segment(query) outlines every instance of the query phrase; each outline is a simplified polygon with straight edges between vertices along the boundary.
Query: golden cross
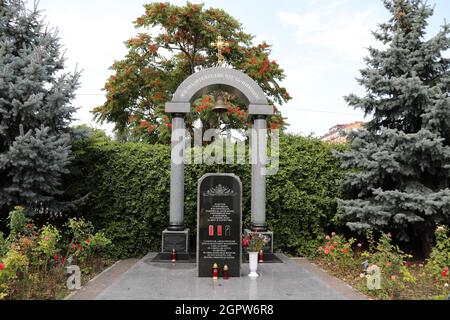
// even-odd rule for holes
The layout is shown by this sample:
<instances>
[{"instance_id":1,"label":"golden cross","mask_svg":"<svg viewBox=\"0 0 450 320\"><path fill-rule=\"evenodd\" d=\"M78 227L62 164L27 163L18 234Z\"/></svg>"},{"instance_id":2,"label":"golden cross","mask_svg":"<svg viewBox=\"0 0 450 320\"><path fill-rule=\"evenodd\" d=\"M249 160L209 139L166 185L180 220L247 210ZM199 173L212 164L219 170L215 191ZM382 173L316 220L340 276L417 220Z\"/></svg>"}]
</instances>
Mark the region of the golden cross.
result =
<instances>
[{"instance_id":1,"label":"golden cross","mask_svg":"<svg viewBox=\"0 0 450 320\"><path fill-rule=\"evenodd\" d=\"M225 41L223 41L223 37L219 35L216 41L217 42L212 42L211 45L212 47L216 47L218 51L217 55L218 61L218 65L222 65L224 62L224 58L222 54L222 50L229 47L229 43Z\"/></svg>"}]
</instances>

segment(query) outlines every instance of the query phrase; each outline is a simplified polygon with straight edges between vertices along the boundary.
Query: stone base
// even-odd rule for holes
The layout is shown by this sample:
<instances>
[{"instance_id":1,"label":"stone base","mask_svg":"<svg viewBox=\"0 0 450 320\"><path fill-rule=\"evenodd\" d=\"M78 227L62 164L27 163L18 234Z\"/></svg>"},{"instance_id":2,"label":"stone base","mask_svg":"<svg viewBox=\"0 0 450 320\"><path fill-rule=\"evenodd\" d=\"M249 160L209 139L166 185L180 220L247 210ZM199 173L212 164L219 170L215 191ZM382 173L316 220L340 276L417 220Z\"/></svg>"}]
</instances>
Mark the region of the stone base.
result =
<instances>
[{"instance_id":1,"label":"stone base","mask_svg":"<svg viewBox=\"0 0 450 320\"><path fill-rule=\"evenodd\" d=\"M273 232L269 231L264 231L266 232L257 232L264 235L270 237L270 242L264 247L264 251L265 255L273 255ZM250 233L255 233L248 229L245 229L244 232L245 236L246 235Z\"/></svg>"},{"instance_id":2,"label":"stone base","mask_svg":"<svg viewBox=\"0 0 450 320\"><path fill-rule=\"evenodd\" d=\"M195 254L183 253L177 253L176 256L176 263L196 263L196 259ZM161 252L160 254L159 252L155 258L151 260L151 262L158 263L172 263L171 258L172 260L172 254L167 252Z\"/></svg>"},{"instance_id":3,"label":"stone base","mask_svg":"<svg viewBox=\"0 0 450 320\"><path fill-rule=\"evenodd\" d=\"M176 253L181 255L182 254L189 254L189 238L190 230L186 229L182 231L176 231L164 230L162 234L162 253L171 253L174 248Z\"/></svg>"}]
</instances>

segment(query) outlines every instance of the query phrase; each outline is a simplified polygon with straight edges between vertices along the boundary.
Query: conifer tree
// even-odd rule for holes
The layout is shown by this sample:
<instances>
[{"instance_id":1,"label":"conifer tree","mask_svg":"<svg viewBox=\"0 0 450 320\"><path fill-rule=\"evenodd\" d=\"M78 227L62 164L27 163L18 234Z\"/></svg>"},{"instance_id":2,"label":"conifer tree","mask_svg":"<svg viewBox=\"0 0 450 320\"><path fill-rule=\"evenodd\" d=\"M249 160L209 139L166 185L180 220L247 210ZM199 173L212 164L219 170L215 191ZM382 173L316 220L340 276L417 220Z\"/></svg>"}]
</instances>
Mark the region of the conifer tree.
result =
<instances>
[{"instance_id":1,"label":"conifer tree","mask_svg":"<svg viewBox=\"0 0 450 320\"><path fill-rule=\"evenodd\" d=\"M361 131L356 133L351 144L351 151L337 155L343 160L344 167L352 169L344 186L352 199L338 201L342 212L341 217L352 230L389 230L401 240L407 241L414 237L420 238L424 255L428 252L436 224L450 224L450 60L442 54L450 48L449 25L444 24L438 34L428 39L426 34L427 20L433 13L433 9L422 0L384 0L384 4L393 16L388 22L380 25L378 31L374 33L375 39L385 44L383 49L369 48L369 56L365 59L367 67L361 71L361 78L357 81L367 90L364 97L349 95L346 100L350 106L363 111L374 118Z\"/></svg>"},{"instance_id":2,"label":"conifer tree","mask_svg":"<svg viewBox=\"0 0 450 320\"><path fill-rule=\"evenodd\" d=\"M0 4L0 208L3 212L17 204L26 205L41 212L56 207L55 196L60 194L60 177L64 172L70 158L68 127L75 109L70 103L78 86L79 73L64 73L64 59L56 30L47 27L36 4L32 10L27 10L25 2L17 0L2 0Z\"/></svg>"}]
</instances>

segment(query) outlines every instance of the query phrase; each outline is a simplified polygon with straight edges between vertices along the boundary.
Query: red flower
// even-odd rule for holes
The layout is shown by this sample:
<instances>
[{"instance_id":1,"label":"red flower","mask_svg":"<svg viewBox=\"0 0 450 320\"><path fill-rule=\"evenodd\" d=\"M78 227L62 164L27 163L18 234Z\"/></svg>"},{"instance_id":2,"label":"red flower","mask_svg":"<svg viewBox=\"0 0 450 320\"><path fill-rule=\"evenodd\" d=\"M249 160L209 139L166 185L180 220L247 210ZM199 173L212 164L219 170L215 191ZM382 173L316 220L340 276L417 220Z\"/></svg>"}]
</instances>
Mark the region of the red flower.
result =
<instances>
[{"instance_id":1,"label":"red flower","mask_svg":"<svg viewBox=\"0 0 450 320\"><path fill-rule=\"evenodd\" d=\"M84 242L88 245L90 245L91 241L92 240L88 239Z\"/></svg>"},{"instance_id":2,"label":"red flower","mask_svg":"<svg viewBox=\"0 0 450 320\"><path fill-rule=\"evenodd\" d=\"M161 100L163 96L161 92L158 92L154 94L152 98L155 100Z\"/></svg>"},{"instance_id":3,"label":"red flower","mask_svg":"<svg viewBox=\"0 0 450 320\"><path fill-rule=\"evenodd\" d=\"M167 128L172 129L173 125L171 124L166 124Z\"/></svg>"},{"instance_id":4,"label":"red flower","mask_svg":"<svg viewBox=\"0 0 450 320\"><path fill-rule=\"evenodd\" d=\"M448 276L448 272L449 270L447 266L442 272L442 274L441 272L442 277L447 277Z\"/></svg>"},{"instance_id":5,"label":"red flower","mask_svg":"<svg viewBox=\"0 0 450 320\"><path fill-rule=\"evenodd\" d=\"M347 248L343 248L342 251L345 255L346 254L348 253L348 249Z\"/></svg>"},{"instance_id":6,"label":"red flower","mask_svg":"<svg viewBox=\"0 0 450 320\"><path fill-rule=\"evenodd\" d=\"M207 104L211 102L211 97L210 96L206 96L202 101L202 103Z\"/></svg>"},{"instance_id":7,"label":"red flower","mask_svg":"<svg viewBox=\"0 0 450 320\"><path fill-rule=\"evenodd\" d=\"M323 251L323 247L319 247L318 251L319 249L319 252L321 252Z\"/></svg>"},{"instance_id":8,"label":"red flower","mask_svg":"<svg viewBox=\"0 0 450 320\"><path fill-rule=\"evenodd\" d=\"M141 120L140 122L140 126L141 128L145 128L149 125L148 121L144 120Z\"/></svg>"},{"instance_id":9,"label":"red flower","mask_svg":"<svg viewBox=\"0 0 450 320\"><path fill-rule=\"evenodd\" d=\"M58 255L54 255L53 258L56 262L57 261L59 260L59 256Z\"/></svg>"},{"instance_id":10,"label":"red flower","mask_svg":"<svg viewBox=\"0 0 450 320\"><path fill-rule=\"evenodd\" d=\"M332 245L330 248L331 251L334 251L335 249L334 245L333 247Z\"/></svg>"},{"instance_id":11,"label":"red flower","mask_svg":"<svg viewBox=\"0 0 450 320\"><path fill-rule=\"evenodd\" d=\"M2 263L0 263L0 271L4 270L5 269L5 265Z\"/></svg>"},{"instance_id":12,"label":"red flower","mask_svg":"<svg viewBox=\"0 0 450 320\"><path fill-rule=\"evenodd\" d=\"M158 47L155 45L151 45L148 47L149 51L153 54L156 54L158 51Z\"/></svg>"},{"instance_id":13,"label":"red flower","mask_svg":"<svg viewBox=\"0 0 450 320\"><path fill-rule=\"evenodd\" d=\"M262 73L263 73L269 70L269 68L270 64L268 60L264 60L261 67L259 72Z\"/></svg>"},{"instance_id":14,"label":"red flower","mask_svg":"<svg viewBox=\"0 0 450 320\"><path fill-rule=\"evenodd\" d=\"M71 243L73 244L71 245L72 249L76 249L76 247L77 247L75 243Z\"/></svg>"},{"instance_id":15,"label":"red flower","mask_svg":"<svg viewBox=\"0 0 450 320\"><path fill-rule=\"evenodd\" d=\"M327 246L331 246L331 242L327 242Z\"/></svg>"},{"instance_id":16,"label":"red flower","mask_svg":"<svg viewBox=\"0 0 450 320\"><path fill-rule=\"evenodd\" d=\"M338 242L334 242L334 246L337 247L339 243Z\"/></svg>"},{"instance_id":17,"label":"red flower","mask_svg":"<svg viewBox=\"0 0 450 320\"><path fill-rule=\"evenodd\" d=\"M330 251L327 247L324 252L325 252L326 255L330 254Z\"/></svg>"},{"instance_id":18,"label":"red flower","mask_svg":"<svg viewBox=\"0 0 450 320\"><path fill-rule=\"evenodd\" d=\"M386 266L387 264L387 267L391 267L392 266L392 262L387 262Z\"/></svg>"},{"instance_id":19,"label":"red flower","mask_svg":"<svg viewBox=\"0 0 450 320\"><path fill-rule=\"evenodd\" d=\"M83 249L82 245L80 244L78 247L78 248L81 252Z\"/></svg>"}]
</instances>

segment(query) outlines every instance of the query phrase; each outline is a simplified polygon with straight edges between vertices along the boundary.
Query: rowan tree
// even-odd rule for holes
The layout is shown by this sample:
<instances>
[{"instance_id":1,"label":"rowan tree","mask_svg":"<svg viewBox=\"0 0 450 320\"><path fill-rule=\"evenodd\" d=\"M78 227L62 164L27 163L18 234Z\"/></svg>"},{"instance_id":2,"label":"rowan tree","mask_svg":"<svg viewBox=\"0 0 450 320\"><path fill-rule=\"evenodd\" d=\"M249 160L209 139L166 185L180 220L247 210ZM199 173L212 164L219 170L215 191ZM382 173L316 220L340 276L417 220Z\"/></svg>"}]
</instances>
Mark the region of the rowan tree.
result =
<instances>
[{"instance_id":1,"label":"rowan tree","mask_svg":"<svg viewBox=\"0 0 450 320\"><path fill-rule=\"evenodd\" d=\"M261 86L271 103L280 106L290 99L289 93L279 83L285 76L277 62L270 59L271 47L264 42L258 45L253 45L253 36L244 32L240 23L221 9L211 8L205 9L203 4L194 4L187 2L186 6L178 6L167 3L153 3L145 5L145 13L134 22L135 27L143 31L135 37L125 42L128 52L125 58L114 63L111 68L115 72L107 81L104 88L107 100L103 105L94 109L95 118L101 122L114 122L116 131L120 135L127 135L139 140L167 143L170 139L171 119L164 113L164 107L180 84L190 75L202 69L217 66L217 49L210 45L221 35L230 45L223 50L226 64L249 75ZM200 122L204 131L218 126L218 116L211 110L215 102L214 92L198 99L192 106L192 113L186 118L186 126L190 130ZM236 96L225 95L228 112L220 117L226 125L222 129L245 129L251 124L243 103ZM274 128L282 128L286 125L277 108L276 115L269 119L269 127Z\"/></svg>"}]
</instances>

